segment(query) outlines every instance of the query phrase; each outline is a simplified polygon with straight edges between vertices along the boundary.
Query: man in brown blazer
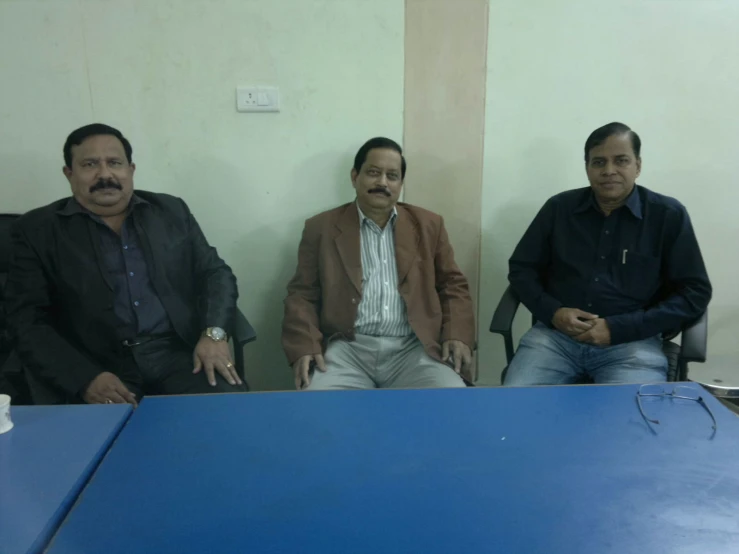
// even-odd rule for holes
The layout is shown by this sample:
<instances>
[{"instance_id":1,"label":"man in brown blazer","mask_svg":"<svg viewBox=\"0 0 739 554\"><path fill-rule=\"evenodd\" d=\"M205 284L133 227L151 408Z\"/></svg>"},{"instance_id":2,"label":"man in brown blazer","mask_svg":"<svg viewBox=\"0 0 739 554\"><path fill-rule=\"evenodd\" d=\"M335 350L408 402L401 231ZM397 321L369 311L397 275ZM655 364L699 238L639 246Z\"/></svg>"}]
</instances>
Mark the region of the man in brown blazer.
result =
<instances>
[{"instance_id":1,"label":"man in brown blazer","mask_svg":"<svg viewBox=\"0 0 739 554\"><path fill-rule=\"evenodd\" d=\"M463 387L461 375L473 381L472 351L475 344L475 320L467 281L457 266L441 215L398 201L407 168L401 147L390 139L379 137L364 143L355 157L351 179L357 195L356 201L322 213L306 221L299 249L297 271L288 286L281 343L294 370L296 389L333 389Z\"/></svg>"}]
</instances>

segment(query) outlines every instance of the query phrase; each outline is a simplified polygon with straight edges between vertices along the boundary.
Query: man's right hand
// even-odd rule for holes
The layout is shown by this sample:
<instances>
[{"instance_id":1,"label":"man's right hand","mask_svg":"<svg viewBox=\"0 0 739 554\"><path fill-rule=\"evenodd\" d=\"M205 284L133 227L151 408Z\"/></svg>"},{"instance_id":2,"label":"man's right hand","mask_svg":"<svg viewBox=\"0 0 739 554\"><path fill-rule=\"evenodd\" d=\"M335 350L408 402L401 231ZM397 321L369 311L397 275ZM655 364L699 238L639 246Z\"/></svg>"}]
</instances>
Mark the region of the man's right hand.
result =
<instances>
[{"instance_id":1,"label":"man's right hand","mask_svg":"<svg viewBox=\"0 0 739 554\"><path fill-rule=\"evenodd\" d=\"M563 308L558 309L555 313L552 319L552 323L556 329L571 337L577 336L588 331L593 327L598 316L575 308Z\"/></svg>"},{"instance_id":2,"label":"man's right hand","mask_svg":"<svg viewBox=\"0 0 739 554\"><path fill-rule=\"evenodd\" d=\"M135 408L137 405L136 396L130 391L117 376L109 372L103 372L98 375L90 384L83 395L83 400L89 404L107 404L114 403L119 404L128 403L133 404Z\"/></svg>"},{"instance_id":3,"label":"man's right hand","mask_svg":"<svg viewBox=\"0 0 739 554\"><path fill-rule=\"evenodd\" d=\"M297 390L301 390L307 388L310 384L310 370L311 362L315 361L315 365L320 371L325 372L326 370L324 358L320 353L315 355L306 355L301 357L293 364L293 368L295 376L295 385Z\"/></svg>"}]
</instances>

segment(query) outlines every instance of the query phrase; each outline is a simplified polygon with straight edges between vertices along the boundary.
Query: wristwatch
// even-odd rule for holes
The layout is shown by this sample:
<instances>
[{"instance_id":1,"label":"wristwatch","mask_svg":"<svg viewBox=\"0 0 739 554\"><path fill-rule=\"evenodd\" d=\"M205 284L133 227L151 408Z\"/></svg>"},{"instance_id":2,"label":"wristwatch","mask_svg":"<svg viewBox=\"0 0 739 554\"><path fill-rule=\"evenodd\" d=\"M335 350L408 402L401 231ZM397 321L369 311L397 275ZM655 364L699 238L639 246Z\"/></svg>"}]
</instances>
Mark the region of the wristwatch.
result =
<instances>
[{"instance_id":1,"label":"wristwatch","mask_svg":"<svg viewBox=\"0 0 739 554\"><path fill-rule=\"evenodd\" d=\"M205 330L204 335L216 342L220 342L228 340L228 336L224 329L217 327L209 327Z\"/></svg>"}]
</instances>

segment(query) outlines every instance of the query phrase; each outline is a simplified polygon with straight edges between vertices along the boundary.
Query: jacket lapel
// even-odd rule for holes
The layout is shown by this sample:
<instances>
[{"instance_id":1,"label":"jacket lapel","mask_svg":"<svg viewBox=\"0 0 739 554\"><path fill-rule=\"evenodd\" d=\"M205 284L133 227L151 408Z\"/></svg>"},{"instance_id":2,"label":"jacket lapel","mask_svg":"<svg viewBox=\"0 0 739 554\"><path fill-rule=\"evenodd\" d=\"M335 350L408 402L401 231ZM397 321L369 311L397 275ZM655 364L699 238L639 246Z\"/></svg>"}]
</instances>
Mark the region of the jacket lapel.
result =
<instances>
[{"instance_id":1,"label":"jacket lapel","mask_svg":"<svg viewBox=\"0 0 739 554\"><path fill-rule=\"evenodd\" d=\"M415 222L411 217L408 211L401 205L397 205L397 210L398 214L394 232L395 239L396 261L398 272L398 286L403 283L416 259L420 240L420 235Z\"/></svg>"},{"instance_id":2,"label":"jacket lapel","mask_svg":"<svg viewBox=\"0 0 739 554\"><path fill-rule=\"evenodd\" d=\"M76 246L77 255L82 255L85 263L94 262L96 266L96 272L111 293L114 288L112 280L104 267L100 245L98 224L85 214L82 209L73 198L69 198L63 207L56 211L60 227L69 238L72 244ZM61 253L62 259L69 265L69 254ZM88 283L94 286L100 282Z\"/></svg>"},{"instance_id":3,"label":"jacket lapel","mask_svg":"<svg viewBox=\"0 0 739 554\"><path fill-rule=\"evenodd\" d=\"M114 329L121 325L113 310L114 290L112 279L106 270L98 237L99 231L97 223L85 215L79 214L61 216L59 230L64 239L57 244L56 250L60 265L64 268L61 272L60 279L69 282L83 297L87 310L98 311L98 316L105 326ZM65 248L64 244L72 244Z\"/></svg>"},{"instance_id":4,"label":"jacket lapel","mask_svg":"<svg viewBox=\"0 0 739 554\"><path fill-rule=\"evenodd\" d=\"M98 224L88 217L74 216L72 224L72 228L77 225L83 225L86 227L84 235L89 243L89 248L94 254L96 265L102 279L105 283L110 291L114 291L114 286L111 278L109 274L105 269L105 264L103 259L99 240L97 235L100 231L96 228ZM73 229L72 234L83 234L81 233L75 233Z\"/></svg>"},{"instance_id":5,"label":"jacket lapel","mask_svg":"<svg viewBox=\"0 0 739 554\"><path fill-rule=\"evenodd\" d=\"M156 286L157 269L156 265L156 261L162 258L160 253L154 252L149 236L149 222L145 216L149 214L141 213L147 211L142 209L134 218L134 227L136 231L139 245L142 250L147 267L148 276L158 294L159 292Z\"/></svg>"},{"instance_id":6,"label":"jacket lapel","mask_svg":"<svg viewBox=\"0 0 739 554\"><path fill-rule=\"evenodd\" d=\"M356 289L358 294L362 294L362 275L359 215L355 203L351 203L344 211L336 222L337 235L335 237L335 241L336 247L345 270L350 280Z\"/></svg>"}]
</instances>

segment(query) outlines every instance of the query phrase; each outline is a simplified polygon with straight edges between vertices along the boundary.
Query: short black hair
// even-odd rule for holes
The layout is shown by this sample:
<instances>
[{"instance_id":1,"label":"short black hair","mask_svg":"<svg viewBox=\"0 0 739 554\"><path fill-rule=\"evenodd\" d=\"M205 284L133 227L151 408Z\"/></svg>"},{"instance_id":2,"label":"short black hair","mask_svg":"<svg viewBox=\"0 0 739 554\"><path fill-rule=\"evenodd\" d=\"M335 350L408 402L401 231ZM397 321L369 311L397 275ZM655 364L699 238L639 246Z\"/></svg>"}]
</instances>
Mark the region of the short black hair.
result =
<instances>
[{"instance_id":1,"label":"short black hair","mask_svg":"<svg viewBox=\"0 0 739 554\"><path fill-rule=\"evenodd\" d=\"M353 169L359 173L363 164L364 164L370 151L374 149L389 149L397 152L401 157L401 176L403 180L406 172L406 161L403 155L403 151L400 145L396 142L388 138L382 137L375 137L364 143L355 156Z\"/></svg>"},{"instance_id":2,"label":"short black hair","mask_svg":"<svg viewBox=\"0 0 739 554\"><path fill-rule=\"evenodd\" d=\"M584 150L585 158L585 162L589 164L590 155L590 151L597 146L601 145L611 136L616 135L629 134L633 150L636 158L640 158L641 142L639 135L628 126L622 123L617 122L613 122L599 128L592 132L586 141Z\"/></svg>"},{"instance_id":3,"label":"short black hair","mask_svg":"<svg viewBox=\"0 0 739 554\"><path fill-rule=\"evenodd\" d=\"M99 135L110 135L115 137L122 143L129 165L132 161L132 147L129 141L124 137L120 131L110 126L100 123L94 123L79 128L73 131L67 138L63 148L63 153L65 165L70 168L72 167L72 147L80 145L89 137Z\"/></svg>"}]
</instances>

